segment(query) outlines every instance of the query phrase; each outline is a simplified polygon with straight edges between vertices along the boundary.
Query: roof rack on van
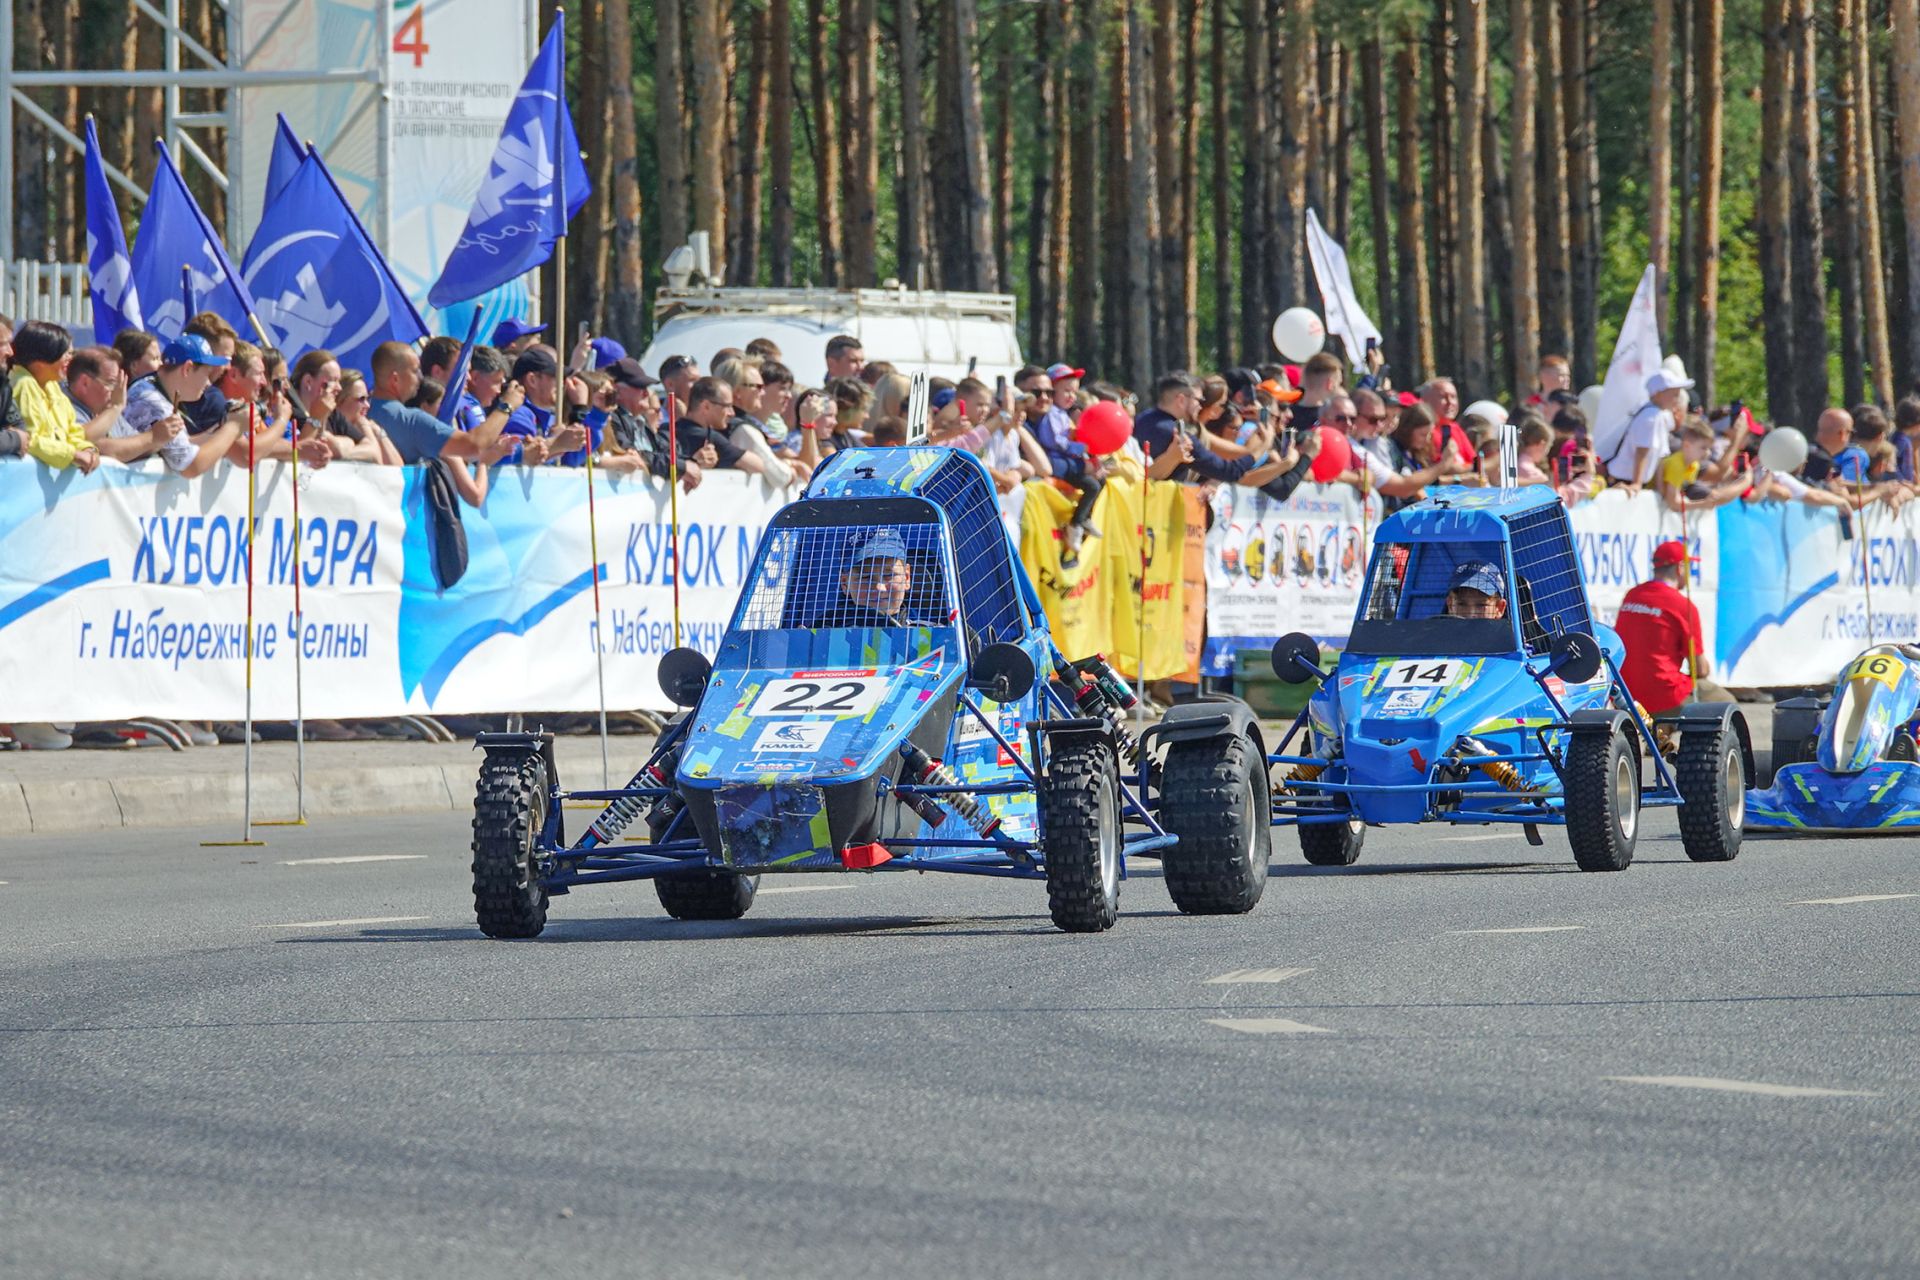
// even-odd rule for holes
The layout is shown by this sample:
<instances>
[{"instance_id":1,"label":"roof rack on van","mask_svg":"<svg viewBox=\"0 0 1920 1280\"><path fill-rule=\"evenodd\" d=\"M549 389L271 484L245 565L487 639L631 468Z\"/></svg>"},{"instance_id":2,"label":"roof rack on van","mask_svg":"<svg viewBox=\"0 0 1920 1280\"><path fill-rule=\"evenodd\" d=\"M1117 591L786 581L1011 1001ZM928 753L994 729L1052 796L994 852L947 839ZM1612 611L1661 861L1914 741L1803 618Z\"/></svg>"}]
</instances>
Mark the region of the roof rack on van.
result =
<instances>
[{"instance_id":1,"label":"roof rack on van","mask_svg":"<svg viewBox=\"0 0 1920 1280\"><path fill-rule=\"evenodd\" d=\"M1016 301L1012 295L965 292L913 291L901 288L867 288L857 289L688 286L680 288L662 287L656 291L656 321L671 315L721 311L729 315L768 314L839 316L868 312L899 315L921 314L945 317L970 316L1014 322Z\"/></svg>"}]
</instances>

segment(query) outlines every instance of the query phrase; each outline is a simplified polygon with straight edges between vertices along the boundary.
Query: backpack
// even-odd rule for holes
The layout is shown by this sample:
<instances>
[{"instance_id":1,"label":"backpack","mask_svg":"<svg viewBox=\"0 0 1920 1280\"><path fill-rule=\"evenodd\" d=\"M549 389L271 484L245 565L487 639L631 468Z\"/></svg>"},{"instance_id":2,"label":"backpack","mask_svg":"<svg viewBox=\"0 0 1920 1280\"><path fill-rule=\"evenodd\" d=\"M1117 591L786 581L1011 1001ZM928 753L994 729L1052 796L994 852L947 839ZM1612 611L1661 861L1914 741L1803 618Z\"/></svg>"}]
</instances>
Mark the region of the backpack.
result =
<instances>
[{"instance_id":1,"label":"backpack","mask_svg":"<svg viewBox=\"0 0 1920 1280\"><path fill-rule=\"evenodd\" d=\"M427 532L430 553L436 581L443 592L455 585L464 574L468 565L468 548L461 512L461 500L451 477L449 462L434 457L426 462L422 489L428 523Z\"/></svg>"}]
</instances>

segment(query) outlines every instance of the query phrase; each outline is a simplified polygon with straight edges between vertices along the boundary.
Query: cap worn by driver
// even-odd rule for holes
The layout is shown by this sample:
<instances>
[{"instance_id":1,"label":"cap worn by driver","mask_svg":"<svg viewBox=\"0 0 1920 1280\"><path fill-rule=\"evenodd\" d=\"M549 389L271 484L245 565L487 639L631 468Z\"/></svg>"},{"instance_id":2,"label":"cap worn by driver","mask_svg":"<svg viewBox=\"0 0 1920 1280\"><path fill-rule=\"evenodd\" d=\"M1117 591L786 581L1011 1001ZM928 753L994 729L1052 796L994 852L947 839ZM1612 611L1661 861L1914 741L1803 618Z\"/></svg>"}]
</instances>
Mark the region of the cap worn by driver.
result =
<instances>
[{"instance_id":1,"label":"cap worn by driver","mask_svg":"<svg viewBox=\"0 0 1920 1280\"><path fill-rule=\"evenodd\" d=\"M867 560L882 557L905 561L908 555L904 541L897 534L890 532L881 532L875 534L856 550L852 563L856 565Z\"/></svg>"},{"instance_id":2,"label":"cap worn by driver","mask_svg":"<svg viewBox=\"0 0 1920 1280\"><path fill-rule=\"evenodd\" d=\"M1506 591L1504 578L1499 569L1491 563L1480 561L1464 563L1457 567L1449 581L1449 591L1466 588L1478 591L1485 595L1504 598Z\"/></svg>"},{"instance_id":3,"label":"cap worn by driver","mask_svg":"<svg viewBox=\"0 0 1920 1280\"><path fill-rule=\"evenodd\" d=\"M1655 568L1676 566L1690 560L1698 561L1698 557L1689 556L1686 543L1674 538L1659 544L1653 549L1652 562Z\"/></svg>"},{"instance_id":4,"label":"cap worn by driver","mask_svg":"<svg viewBox=\"0 0 1920 1280\"><path fill-rule=\"evenodd\" d=\"M525 337L543 332L547 326L543 324L533 324L513 317L500 322L493 332L491 345L497 348L503 348Z\"/></svg>"},{"instance_id":5,"label":"cap worn by driver","mask_svg":"<svg viewBox=\"0 0 1920 1280\"><path fill-rule=\"evenodd\" d=\"M202 335L187 333L175 338L166 345L162 353L161 362L163 366L170 367L189 364L215 367L226 366L231 363L230 358L215 354L206 340Z\"/></svg>"}]
</instances>

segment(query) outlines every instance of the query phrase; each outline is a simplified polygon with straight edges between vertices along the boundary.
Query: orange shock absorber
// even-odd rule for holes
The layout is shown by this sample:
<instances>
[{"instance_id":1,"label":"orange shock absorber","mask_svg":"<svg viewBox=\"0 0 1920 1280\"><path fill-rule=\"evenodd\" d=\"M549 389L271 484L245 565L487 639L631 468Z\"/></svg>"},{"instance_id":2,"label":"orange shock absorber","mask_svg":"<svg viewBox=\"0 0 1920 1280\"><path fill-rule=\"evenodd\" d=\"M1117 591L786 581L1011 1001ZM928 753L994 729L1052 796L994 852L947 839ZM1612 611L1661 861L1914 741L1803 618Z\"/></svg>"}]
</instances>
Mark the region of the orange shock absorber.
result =
<instances>
[{"instance_id":1,"label":"orange shock absorber","mask_svg":"<svg viewBox=\"0 0 1920 1280\"><path fill-rule=\"evenodd\" d=\"M1294 789L1293 784L1312 781L1320 777L1324 770L1324 766L1317 764L1300 764L1293 767L1283 784L1285 788L1290 791Z\"/></svg>"}]
</instances>

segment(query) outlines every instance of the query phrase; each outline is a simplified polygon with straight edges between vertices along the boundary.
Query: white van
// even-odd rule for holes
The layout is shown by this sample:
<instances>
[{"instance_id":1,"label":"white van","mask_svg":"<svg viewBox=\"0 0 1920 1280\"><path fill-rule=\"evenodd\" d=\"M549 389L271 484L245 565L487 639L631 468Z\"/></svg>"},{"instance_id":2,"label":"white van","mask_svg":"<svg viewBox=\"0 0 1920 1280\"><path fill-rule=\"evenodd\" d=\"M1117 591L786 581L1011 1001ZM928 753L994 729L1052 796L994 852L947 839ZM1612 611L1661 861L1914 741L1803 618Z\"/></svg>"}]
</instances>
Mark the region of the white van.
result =
<instances>
[{"instance_id":1,"label":"white van","mask_svg":"<svg viewBox=\"0 0 1920 1280\"><path fill-rule=\"evenodd\" d=\"M656 373L664 358L676 354L692 357L703 373L711 371L714 352L729 347L744 349L755 337L772 339L801 387L820 387L826 378L825 345L830 338L843 332L860 338L867 362L889 361L904 375L923 369L931 375L957 380L970 372L992 386L997 375L1011 377L1023 363L1016 331L1015 299L1009 295L908 290L903 287L848 290L805 288L734 288L692 286L661 288L656 295L654 336L639 362L648 373Z\"/></svg>"}]
</instances>

